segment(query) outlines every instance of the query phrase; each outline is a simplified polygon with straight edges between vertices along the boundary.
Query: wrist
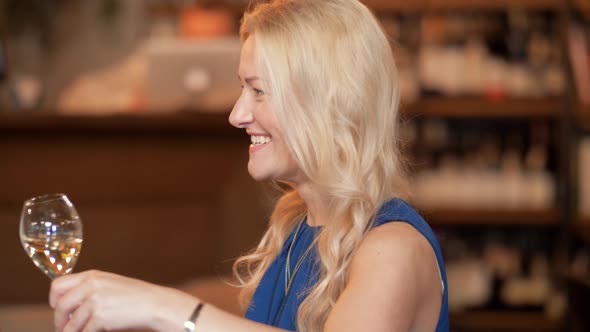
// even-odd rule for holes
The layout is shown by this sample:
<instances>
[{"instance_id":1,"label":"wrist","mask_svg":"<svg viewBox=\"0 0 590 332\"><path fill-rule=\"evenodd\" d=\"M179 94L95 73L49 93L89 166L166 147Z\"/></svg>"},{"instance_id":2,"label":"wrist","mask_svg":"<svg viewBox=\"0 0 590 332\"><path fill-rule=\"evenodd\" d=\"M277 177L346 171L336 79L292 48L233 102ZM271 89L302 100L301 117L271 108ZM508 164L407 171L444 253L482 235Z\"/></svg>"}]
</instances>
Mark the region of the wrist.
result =
<instances>
[{"instance_id":1,"label":"wrist","mask_svg":"<svg viewBox=\"0 0 590 332\"><path fill-rule=\"evenodd\" d=\"M195 308L188 319L188 320L185 321L184 326L183 332L194 332L200 312L204 306L204 302L200 302Z\"/></svg>"},{"instance_id":2,"label":"wrist","mask_svg":"<svg viewBox=\"0 0 590 332\"><path fill-rule=\"evenodd\" d=\"M184 331L184 324L191 315L198 304L203 302L192 296L177 290L175 290L180 296L174 301L168 301L162 302L155 315L153 318L153 323L152 325L155 331Z\"/></svg>"}]
</instances>

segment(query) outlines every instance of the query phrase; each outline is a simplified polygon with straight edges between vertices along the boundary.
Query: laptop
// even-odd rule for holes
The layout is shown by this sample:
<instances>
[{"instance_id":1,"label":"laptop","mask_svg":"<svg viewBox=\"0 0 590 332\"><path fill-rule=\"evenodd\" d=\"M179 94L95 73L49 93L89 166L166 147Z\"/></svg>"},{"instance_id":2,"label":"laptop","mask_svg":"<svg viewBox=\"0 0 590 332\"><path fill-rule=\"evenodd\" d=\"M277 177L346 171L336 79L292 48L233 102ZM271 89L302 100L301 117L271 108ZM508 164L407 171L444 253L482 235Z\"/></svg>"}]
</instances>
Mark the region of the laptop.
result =
<instances>
[{"instance_id":1,"label":"laptop","mask_svg":"<svg viewBox=\"0 0 590 332\"><path fill-rule=\"evenodd\" d=\"M205 112L230 112L241 92L240 84L237 77L241 44L238 37L226 37L217 39L191 40L175 39L171 38L151 40L147 50L147 64L146 109L150 112L186 111Z\"/></svg>"}]
</instances>

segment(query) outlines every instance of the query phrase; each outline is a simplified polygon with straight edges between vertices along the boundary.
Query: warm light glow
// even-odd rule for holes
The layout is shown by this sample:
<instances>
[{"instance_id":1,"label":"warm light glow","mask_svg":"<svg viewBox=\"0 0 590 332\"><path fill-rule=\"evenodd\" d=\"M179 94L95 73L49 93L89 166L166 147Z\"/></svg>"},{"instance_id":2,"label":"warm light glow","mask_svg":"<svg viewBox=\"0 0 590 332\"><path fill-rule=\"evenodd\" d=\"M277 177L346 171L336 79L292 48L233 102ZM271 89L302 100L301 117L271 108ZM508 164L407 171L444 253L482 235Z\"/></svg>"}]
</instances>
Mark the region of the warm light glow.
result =
<instances>
[{"instance_id":1,"label":"warm light glow","mask_svg":"<svg viewBox=\"0 0 590 332\"><path fill-rule=\"evenodd\" d=\"M57 268L60 272L63 268L62 264L57 264Z\"/></svg>"},{"instance_id":2,"label":"warm light glow","mask_svg":"<svg viewBox=\"0 0 590 332\"><path fill-rule=\"evenodd\" d=\"M50 257L49 259L52 264L55 264L56 261L54 257Z\"/></svg>"}]
</instances>

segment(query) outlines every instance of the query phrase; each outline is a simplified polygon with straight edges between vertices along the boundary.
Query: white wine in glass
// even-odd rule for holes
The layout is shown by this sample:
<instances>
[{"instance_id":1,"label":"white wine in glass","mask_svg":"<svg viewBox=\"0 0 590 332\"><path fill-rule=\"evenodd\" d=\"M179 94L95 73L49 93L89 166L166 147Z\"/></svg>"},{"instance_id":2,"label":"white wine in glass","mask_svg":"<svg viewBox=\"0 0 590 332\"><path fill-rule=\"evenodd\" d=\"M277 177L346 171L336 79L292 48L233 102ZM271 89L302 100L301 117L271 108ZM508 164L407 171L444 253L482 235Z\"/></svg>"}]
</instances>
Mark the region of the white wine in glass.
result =
<instances>
[{"instance_id":1,"label":"white wine in glass","mask_svg":"<svg viewBox=\"0 0 590 332\"><path fill-rule=\"evenodd\" d=\"M25 250L36 266L52 279L71 272L74 267L81 249L83 239L82 234L82 223L74 206L65 194L52 194L36 197L25 201L20 220L20 239Z\"/></svg>"}]
</instances>

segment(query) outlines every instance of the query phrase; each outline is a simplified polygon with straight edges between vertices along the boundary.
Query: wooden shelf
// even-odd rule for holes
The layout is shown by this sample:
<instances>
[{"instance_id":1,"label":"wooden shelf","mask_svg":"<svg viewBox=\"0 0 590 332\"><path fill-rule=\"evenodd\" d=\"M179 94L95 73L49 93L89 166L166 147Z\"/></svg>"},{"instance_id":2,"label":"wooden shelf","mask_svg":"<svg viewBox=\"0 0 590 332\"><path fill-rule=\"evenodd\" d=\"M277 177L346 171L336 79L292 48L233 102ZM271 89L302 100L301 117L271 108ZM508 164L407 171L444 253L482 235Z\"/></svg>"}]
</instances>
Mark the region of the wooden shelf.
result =
<instances>
[{"instance_id":1,"label":"wooden shelf","mask_svg":"<svg viewBox=\"0 0 590 332\"><path fill-rule=\"evenodd\" d=\"M523 98L500 101L491 101L476 97L459 97L455 98L433 97L428 97L411 104L401 106L401 112L408 117L411 118L418 116L427 116L457 118L528 118L532 117L539 118L551 118L558 117L563 107L561 98Z\"/></svg>"},{"instance_id":2,"label":"wooden shelf","mask_svg":"<svg viewBox=\"0 0 590 332\"><path fill-rule=\"evenodd\" d=\"M406 1L384 0L364 0L363 2L372 9L379 12L389 12L404 13L413 12L458 10L479 11L495 11L511 9L544 10L552 11L560 8L560 0L497 0L493 1L485 0L422 0Z\"/></svg>"},{"instance_id":3,"label":"wooden shelf","mask_svg":"<svg viewBox=\"0 0 590 332\"><path fill-rule=\"evenodd\" d=\"M105 132L114 133L137 134L143 132L171 132L180 133L187 132L199 134L219 136L244 135L242 131L231 126L228 122L228 113L213 113L185 112L166 114L127 114L98 116L76 115L64 115L43 111L44 112L8 113L0 113L0 135L18 132L74 132L95 133Z\"/></svg>"},{"instance_id":4,"label":"wooden shelf","mask_svg":"<svg viewBox=\"0 0 590 332\"><path fill-rule=\"evenodd\" d=\"M377 12L382 13L386 12L391 13L398 13L402 14L407 13L419 13L424 11L427 7L428 0L398 1L400 0L359 0L362 2L368 7ZM228 10L236 15L242 16L246 9L248 1L213 0L206 0L201 1L205 6L222 8ZM164 6L164 11L167 9Z\"/></svg>"},{"instance_id":5,"label":"wooden shelf","mask_svg":"<svg viewBox=\"0 0 590 332\"><path fill-rule=\"evenodd\" d=\"M486 0L416 0L410 1L388 0L360 0L374 11L380 13L391 13L406 14L443 11L502 11L510 9L542 10L547 11L554 11L560 8L560 0L496 0L492 1ZM211 0L203 2L207 5L226 8L237 15L242 15L246 8L244 4L239 4L234 1L214 1Z\"/></svg>"},{"instance_id":6,"label":"wooden shelf","mask_svg":"<svg viewBox=\"0 0 590 332\"><path fill-rule=\"evenodd\" d=\"M520 226L524 225L535 226L553 226L558 224L559 220L560 214L558 209L539 210L509 210L475 209L471 210L457 209L419 209L426 220L432 225L488 225L511 226Z\"/></svg>"},{"instance_id":7,"label":"wooden shelf","mask_svg":"<svg viewBox=\"0 0 590 332\"><path fill-rule=\"evenodd\" d=\"M472 332L477 331L485 332L489 331L500 332L504 331L517 332L550 332L563 330L563 323L560 321L551 320L542 313L530 312L506 311L473 311L475 312L455 313L450 315L451 329L458 332L468 331Z\"/></svg>"},{"instance_id":8,"label":"wooden shelf","mask_svg":"<svg viewBox=\"0 0 590 332\"><path fill-rule=\"evenodd\" d=\"M442 10L495 10L516 9L539 10L557 10L560 6L560 0L497 0L493 1L479 0L429 0L429 6L431 9Z\"/></svg>"},{"instance_id":9,"label":"wooden shelf","mask_svg":"<svg viewBox=\"0 0 590 332\"><path fill-rule=\"evenodd\" d=\"M379 12L404 13L419 13L425 10L427 6L428 0L401 1L389 0L360 0L365 4L374 11Z\"/></svg>"}]
</instances>

